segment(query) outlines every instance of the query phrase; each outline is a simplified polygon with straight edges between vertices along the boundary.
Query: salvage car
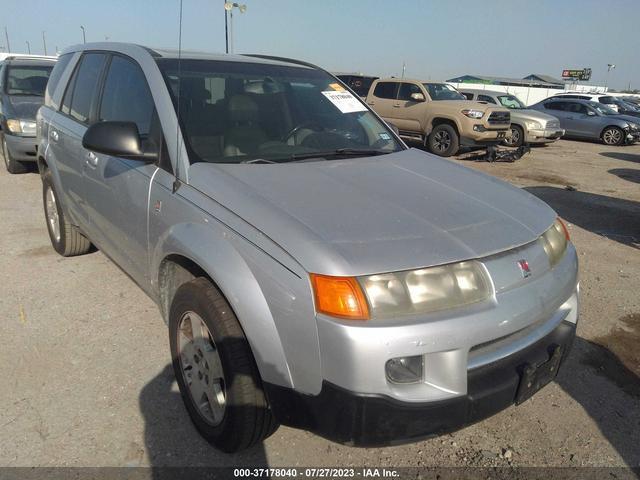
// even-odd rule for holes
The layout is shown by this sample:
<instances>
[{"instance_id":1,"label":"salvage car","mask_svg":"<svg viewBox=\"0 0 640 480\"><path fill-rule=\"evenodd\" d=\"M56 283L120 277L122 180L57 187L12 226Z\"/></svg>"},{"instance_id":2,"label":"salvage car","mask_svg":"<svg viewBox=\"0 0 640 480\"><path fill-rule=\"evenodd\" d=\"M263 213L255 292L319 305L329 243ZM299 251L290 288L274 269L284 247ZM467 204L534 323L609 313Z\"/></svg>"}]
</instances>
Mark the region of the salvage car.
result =
<instances>
[{"instance_id":1,"label":"salvage car","mask_svg":"<svg viewBox=\"0 0 640 480\"><path fill-rule=\"evenodd\" d=\"M596 140L600 141L607 145L616 145L631 144L640 140L640 124L638 118L622 115L603 104L586 100L559 98L555 95L536 104L530 108L540 111L551 113L560 120L561 127L565 129L565 136L579 139Z\"/></svg>"},{"instance_id":2,"label":"salvage car","mask_svg":"<svg viewBox=\"0 0 640 480\"><path fill-rule=\"evenodd\" d=\"M53 248L64 257L86 253L94 245L112 259L156 302L167 324L174 373L187 410L198 431L217 448L231 453L251 446L273 433L279 423L305 429L340 443L362 446L402 443L460 428L527 399L554 378L573 341L578 317L578 263L567 229L549 206L521 189L406 145L366 104L329 73L308 63L275 57L177 53L124 44L98 43L71 47L62 53L38 116L38 164L42 179L45 219Z\"/></svg>"},{"instance_id":3,"label":"salvage car","mask_svg":"<svg viewBox=\"0 0 640 480\"><path fill-rule=\"evenodd\" d=\"M421 81L408 79L387 78L374 81L365 100L367 104L387 122L397 128L401 137L407 140L420 142L434 154L445 157L455 155L461 147L485 147L499 145L509 136L510 114L508 109L479 102L470 102L452 86L446 83Z\"/></svg>"},{"instance_id":4,"label":"salvage car","mask_svg":"<svg viewBox=\"0 0 640 480\"><path fill-rule=\"evenodd\" d=\"M503 141L506 146L519 147L525 144L546 144L556 141L564 135L564 131L560 126L559 120L554 116L528 108L515 96L504 92L475 89L461 89L460 92L469 100L477 101L500 106L510 109L511 117L511 136Z\"/></svg>"},{"instance_id":5,"label":"salvage car","mask_svg":"<svg viewBox=\"0 0 640 480\"><path fill-rule=\"evenodd\" d=\"M55 59L50 58L21 56L20 57L8 56L0 65L0 139L1 151L7 171L13 174L28 172L29 164L34 164L36 160L36 112L43 102L45 88L50 74L55 64Z\"/></svg>"}]
</instances>

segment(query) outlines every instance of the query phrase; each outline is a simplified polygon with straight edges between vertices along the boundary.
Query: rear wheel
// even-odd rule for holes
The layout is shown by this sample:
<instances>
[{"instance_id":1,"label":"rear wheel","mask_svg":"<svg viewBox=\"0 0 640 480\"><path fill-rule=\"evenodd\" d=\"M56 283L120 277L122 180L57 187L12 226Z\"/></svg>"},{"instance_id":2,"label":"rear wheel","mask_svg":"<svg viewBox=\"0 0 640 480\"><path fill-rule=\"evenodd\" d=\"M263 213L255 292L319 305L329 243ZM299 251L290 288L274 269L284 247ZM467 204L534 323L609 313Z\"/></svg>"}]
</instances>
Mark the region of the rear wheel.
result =
<instances>
[{"instance_id":1,"label":"rear wheel","mask_svg":"<svg viewBox=\"0 0 640 480\"><path fill-rule=\"evenodd\" d=\"M6 142L6 140L3 135L2 140L2 153L4 160L6 169L9 173L13 174L17 174L26 173L28 170L28 166L23 163L12 158Z\"/></svg>"},{"instance_id":2,"label":"rear wheel","mask_svg":"<svg viewBox=\"0 0 640 480\"><path fill-rule=\"evenodd\" d=\"M261 379L247 339L232 309L218 289L207 278L200 277L181 286L176 292L171 306L169 318L170 344L174 372L184 403L193 423L202 436L215 447L226 452L234 452L248 448L262 441L274 432L278 425L269 407L263 391Z\"/></svg>"},{"instance_id":3,"label":"rear wheel","mask_svg":"<svg viewBox=\"0 0 640 480\"><path fill-rule=\"evenodd\" d=\"M519 147L523 145L524 141L524 133L523 128L519 126L512 123L510 127L511 139L505 139L504 142L505 145L511 147Z\"/></svg>"},{"instance_id":4,"label":"rear wheel","mask_svg":"<svg viewBox=\"0 0 640 480\"><path fill-rule=\"evenodd\" d=\"M56 252L63 256L71 256L80 255L88 252L91 247L91 242L84 236L79 231L76 227L68 222L63 212L49 171L45 171L43 178L43 200L45 217L50 238L52 245Z\"/></svg>"},{"instance_id":5,"label":"rear wheel","mask_svg":"<svg viewBox=\"0 0 640 480\"><path fill-rule=\"evenodd\" d=\"M624 140L624 133L621 128L615 127L608 127L603 130L601 138L603 142L607 145L615 146L623 144Z\"/></svg>"}]
</instances>

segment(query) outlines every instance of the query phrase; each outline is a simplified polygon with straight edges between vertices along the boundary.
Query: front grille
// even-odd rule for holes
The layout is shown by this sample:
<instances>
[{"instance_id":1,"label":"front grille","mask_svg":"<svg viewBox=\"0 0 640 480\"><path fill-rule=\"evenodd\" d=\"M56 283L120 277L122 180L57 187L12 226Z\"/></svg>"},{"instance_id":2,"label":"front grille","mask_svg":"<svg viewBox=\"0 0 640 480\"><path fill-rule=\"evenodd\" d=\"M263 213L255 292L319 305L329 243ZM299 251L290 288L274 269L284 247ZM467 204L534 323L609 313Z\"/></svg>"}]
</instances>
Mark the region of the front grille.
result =
<instances>
[{"instance_id":1,"label":"front grille","mask_svg":"<svg viewBox=\"0 0 640 480\"><path fill-rule=\"evenodd\" d=\"M488 118L488 122L491 124L510 124L510 112L506 111L493 111Z\"/></svg>"},{"instance_id":2,"label":"front grille","mask_svg":"<svg viewBox=\"0 0 640 480\"><path fill-rule=\"evenodd\" d=\"M548 123L547 121L546 127L549 129L558 129L560 128L560 124L559 121L549 121Z\"/></svg>"}]
</instances>

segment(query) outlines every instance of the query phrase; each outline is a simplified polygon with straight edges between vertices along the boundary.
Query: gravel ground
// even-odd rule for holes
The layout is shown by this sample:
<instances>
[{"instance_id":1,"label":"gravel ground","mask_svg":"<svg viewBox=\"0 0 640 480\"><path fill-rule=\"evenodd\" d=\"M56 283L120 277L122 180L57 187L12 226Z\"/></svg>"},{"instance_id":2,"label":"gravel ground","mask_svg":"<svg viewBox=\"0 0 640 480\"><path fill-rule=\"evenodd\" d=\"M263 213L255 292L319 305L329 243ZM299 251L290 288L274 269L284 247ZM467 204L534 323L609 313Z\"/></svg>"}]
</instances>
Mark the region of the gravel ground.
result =
<instances>
[{"instance_id":1,"label":"gravel ground","mask_svg":"<svg viewBox=\"0 0 640 480\"><path fill-rule=\"evenodd\" d=\"M640 466L640 187L640 146L614 147L565 140L537 149L517 162L489 164L462 158L452 160L510 181L549 202L567 222L581 261L581 316L576 345L557 380L519 407L512 407L487 420L453 434L405 446L376 449L359 449L338 445L302 431L281 427L264 445L238 455L223 455L207 445L192 427L173 381L166 328L155 306L136 285L100 252L69 259L60 258L50 246L42 213L41 184L37 173L15 176L0 171L0 316L2 320L0 339L0 466L194 466L198 465L355 466Z\"/></svg>"}]
</instances>

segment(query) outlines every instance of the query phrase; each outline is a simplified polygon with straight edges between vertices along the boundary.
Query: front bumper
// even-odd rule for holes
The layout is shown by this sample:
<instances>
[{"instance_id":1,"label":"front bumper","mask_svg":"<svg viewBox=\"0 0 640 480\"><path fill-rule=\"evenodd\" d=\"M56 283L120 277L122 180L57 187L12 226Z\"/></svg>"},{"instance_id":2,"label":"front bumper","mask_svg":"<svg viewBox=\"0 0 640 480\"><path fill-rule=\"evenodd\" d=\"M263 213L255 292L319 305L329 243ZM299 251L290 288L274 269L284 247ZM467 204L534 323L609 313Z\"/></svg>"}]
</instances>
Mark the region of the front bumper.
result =
<instances>
[{"instance_id":1,"label":"front bumper","mask_svg":"<svg viewBox=\"0 0 640 480\"><path fill-rule=\"evenodd\" d=\"M632 131L628 131L624 133L626 133L625 140L627 144L635 143L640 142L640 131L636 131L630 132Z\"/></svg>"},{"instance_id":2,"label":"front bumper","mask_svg":"<svg viewBox=\"0 0 640 480\"><path fill-rule=\"evenodd\" d=\"M547 143L555 141L562 137L565 133L564 129L556 128L558 129L533 129L525 131L525 142L534 144L537 143Z\"/></svg>"},{"instance_id":3,"label":"front bumper","mask_svg":"<svg viewBox=\"0 0 640 480\"><path fill-rule=\"evenodd\" d=\"M469 370L467 393L447 400L420 403L399 401L387 396L352 392L325 381L320 394L314 396L301 394L291 389L265 383L265 390L275 416L282 424L304 429L336 442L356 446L379 446L405 443L452 431L484 419L513 404L518 398L521 379L526 366L538 366L550 361L553 352L559 347L562 354L561 362L567 355L575 338L576 324L568 321L562 321L552 332L528 347L500 360Z\"/></svg>"},{"instance_id":4,"label":"front bumper","mask_svg":"<svg viewBox=\"0 0 640 480\"><path fill-rule=\"evenodd\" d=\"M4 137L6 140L7 148L10 154L13 159L22 162L35 162L37 158L36 156L37 152L37 144L36 137L32 137L12 135L5 132Z\"/></svg>"},{"instance_id":5,"label":"front bumper","mask_svg":"<svg viewBox=\"0 0 640 480\"><path fill-rule=\"evenodd\" d=\"M474 131L473 128L469 129L465 134L461 136L460 143L463 146L469 147L478 146L488 146L501 144L505 139L509 137L510 133L508 126L498 127L486 127L476 123L477 128L485 128L481 131Z\"/></svg>"}]
</instances>

